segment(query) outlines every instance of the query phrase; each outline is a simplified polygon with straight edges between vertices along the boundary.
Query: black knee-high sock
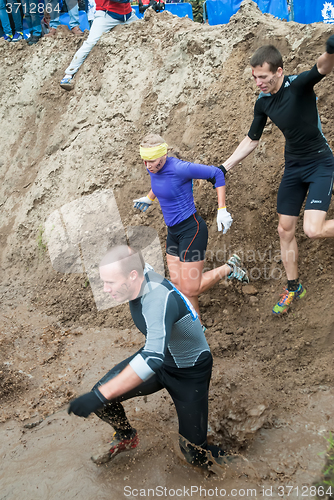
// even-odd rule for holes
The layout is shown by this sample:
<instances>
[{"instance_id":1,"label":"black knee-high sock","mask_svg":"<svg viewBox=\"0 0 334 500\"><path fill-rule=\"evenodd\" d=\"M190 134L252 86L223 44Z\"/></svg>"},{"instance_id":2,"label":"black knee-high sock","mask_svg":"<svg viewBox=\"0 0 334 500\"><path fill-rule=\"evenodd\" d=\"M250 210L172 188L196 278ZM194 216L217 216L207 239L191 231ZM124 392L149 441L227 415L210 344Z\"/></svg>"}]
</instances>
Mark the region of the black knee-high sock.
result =
<instances>
[{"instance_id":1,"label":"black knee-high sock","mask_svg":"<svg viewBox=\"0 0 334 500\"><path fill-rule=\"evenodd\" d=\"M115 402L117 403L110 403L102 409L95 412L97 416L110 425L120 434L124 437L128 437L131 433L133 429L127 418L123 407L121 403Z\"/></svg>"}]
</instances>

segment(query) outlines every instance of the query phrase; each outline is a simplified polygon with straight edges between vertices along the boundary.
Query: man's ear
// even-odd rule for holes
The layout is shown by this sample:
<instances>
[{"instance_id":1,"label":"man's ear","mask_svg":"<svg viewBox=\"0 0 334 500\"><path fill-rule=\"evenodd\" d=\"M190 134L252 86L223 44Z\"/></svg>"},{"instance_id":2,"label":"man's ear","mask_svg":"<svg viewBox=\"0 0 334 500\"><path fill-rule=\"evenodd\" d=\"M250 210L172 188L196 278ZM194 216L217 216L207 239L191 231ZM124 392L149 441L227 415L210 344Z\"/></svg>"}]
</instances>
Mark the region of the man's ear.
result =
<instances>
[{"instance_id":1,"label":"man's ear","mask_svg":"<svg viewBox=\"0 0 334 500\"><path fill-rule=\"evenodd\" d=\"M138 276L138 272L135 270L133 270L131 271L129 276L131 281L135 281L136 280Z\"/></svg>"},{"instance_id":2,"label":"man's ear","mask_svg":"<svg viewBox=\"0 0 334 500\"><path fill-rule=\"evenodd\" d=\"M283 68L279 67L277 70L278 76L281 77L283 73Z\"/></svg>"}]
</instances>

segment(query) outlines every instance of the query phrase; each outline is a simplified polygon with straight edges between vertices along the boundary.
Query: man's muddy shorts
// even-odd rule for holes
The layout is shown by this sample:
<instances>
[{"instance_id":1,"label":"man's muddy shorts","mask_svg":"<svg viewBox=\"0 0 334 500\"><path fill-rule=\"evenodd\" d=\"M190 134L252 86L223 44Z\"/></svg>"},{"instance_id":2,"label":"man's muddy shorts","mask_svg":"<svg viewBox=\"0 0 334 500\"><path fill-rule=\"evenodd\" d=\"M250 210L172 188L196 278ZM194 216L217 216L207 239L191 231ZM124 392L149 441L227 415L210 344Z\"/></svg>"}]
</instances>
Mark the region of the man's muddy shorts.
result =
<instances>
[{"instance_id":1,"label":"man's muddy shorts","mask_svg":"<svg viewBox=\"0 0 334 500\"><path fill-rule=\"evenodd\" d=\"M208 231L205 221L195 213L180 223L170 227L168 227L168 231L166 245L166 252L170 255L179 257L181 262L196 262L204 260L207 246L208 236Z\"/></svg>"},{"instance_id":2,"label":"man's muddy shorts","mask_svg":"<svg viewBox=\"0 0 334 500\"><path fill-rule=\"evenodd\" d=\"M318 210L327 212L330 204L332 194L334 174L334 159L332 155L331 157L306 161L290 160L286 161L284 174L278 191L277 200L277 210L278 214L294 216L298 216L303 203L307 194L305 210Z\"/></svg>"}]
</instances>

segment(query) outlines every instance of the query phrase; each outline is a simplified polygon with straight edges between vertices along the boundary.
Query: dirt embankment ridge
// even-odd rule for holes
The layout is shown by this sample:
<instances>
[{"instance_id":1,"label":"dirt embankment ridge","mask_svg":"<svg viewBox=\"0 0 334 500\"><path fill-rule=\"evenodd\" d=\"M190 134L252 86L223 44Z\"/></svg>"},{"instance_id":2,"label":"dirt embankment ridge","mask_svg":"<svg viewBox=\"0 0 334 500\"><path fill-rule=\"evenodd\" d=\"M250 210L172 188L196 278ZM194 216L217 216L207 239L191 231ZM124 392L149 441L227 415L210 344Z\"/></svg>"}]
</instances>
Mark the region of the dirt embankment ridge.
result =
<instances>
[{"instance_id":1,"label":"dirt embankment ridge","mask_svg":"<svg viewBox=\"0 0 334 500\"><path fill-rule=\"evenodd\" d=\"M81 388L80 381L93 362L89 354L89 344L94 328L128 328L130 319L126 306L98 312L84 274L61 275L53 270L43 240L44 222L50 214L67 203L103 189L113 189L124 227L146 225L157 229L163 249L166 229L158 206L143 215L133 211L131 200L145 194L149 188L149 179L139 158L138 143L146 132L155 131L163 135L171 148L183 159L217 165L227 157L248 131L257 94L248 64L250 55L263 43L273 43L283 52L286 74L298 73L311 67L324 49L326 39L334 28L319 23L307 26L284 22L261 13L253 2L246 0L228 25L210 27L164 13L147 12L144 21L116 29L102 37L78 73L74 90L68 94L58 86L63 72L80 42L64 31L55 39L44 39L35 46L0 43L2 76L0 127L1 132L0 173L0 231L1 299L4 306L2 321L0 362L5 363L0 377L0 390L5 402L3 419L36 417L55 410ZM309 394L330 390L334 379L333 364L334 321L333 316L333 241L309 241L303 234L301 222L298 227L302 279L307 289L307 298L296 305L292 313L281 319L271 317L271 310L285 281L276 231L276 194L283 169L283 137L274 125L268 122L258 150L227 176L228 205L235 221L225 237L216 231L215 215L216 199L210 183L196 183L194 189L198 211L206 219L209 229L208 268L233 251L241 253L253 279L251 288L222 283L201 297L201 305L215 362L211 394L211 429L215 439L235 449L243 448L259 429L274 426L305 406ZM331 74L317 86L318 104L324 132L330 146L334 147L333 120L334 113L333 78ZM131 328L115 344L127 348L137 345L139 341ZM62 379L68 363L75 376ZM82 348L76 367L75 352ZM34 325L33 315L44 317ZM12 397L21 397L19 408ZM332 205L328 215L334 217Z\"/></svg>"}]
</instances>

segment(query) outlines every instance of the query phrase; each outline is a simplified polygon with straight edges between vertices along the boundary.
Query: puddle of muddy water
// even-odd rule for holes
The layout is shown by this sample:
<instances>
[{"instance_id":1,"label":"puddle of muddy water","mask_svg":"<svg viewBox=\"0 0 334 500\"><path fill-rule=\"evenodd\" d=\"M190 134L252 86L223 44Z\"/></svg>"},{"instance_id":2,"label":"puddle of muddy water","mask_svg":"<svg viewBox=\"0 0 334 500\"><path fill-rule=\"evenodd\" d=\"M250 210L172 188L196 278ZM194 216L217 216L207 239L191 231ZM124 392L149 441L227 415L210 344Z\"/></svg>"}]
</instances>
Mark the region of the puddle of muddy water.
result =
<instances>
[{"instance_id":1,"label":"puddle of muddy water","mask_svg":"<svg viewBox=\"0 0 334 500\"><path fill-rule=\"evenodd\" d=\"M145 497L212 498L312 498L310 487L322 468L323 460L317 454L325 449L324 436L334 423L331 411L333 395L328 391L310 395L308 406L301 415L292 416L289 421L282 422L280 428L261 429L245 455L257 470L258 477L231 477L228 472L225 477L203 474L180 461L174 449L173 442L175 427L172 422L160 422L148 413L143 417L137 417L135 408L130 411L140 436L140 445L135 450L122 454L109 464L97 466L91 462L90 457L99 444L106 443L111 436L111 431L108 425L100 421L94 416L86 420L67 415L65 409L48 418L32 429L24 429L21 422L8 421L0 425L0 443L1 466L0 479L1 489L0 500L13 500L19 498L26 500L71 500L77 498L84 500L99 499L103 500ZM150 408L161 405L158 394L150 398Z\"/></svg>"},{"instance_id":2,"label":"puddle of muddy water","mask_svg":"<svg viewBox=\"0 0 334 500\"><path fill-rule=\"evenodd\" d=\"M23 426L39 421L42 415L37 406L34 417L6 421L0 424L0 500L70 500L79 498L83 500L110 500L145 498L250 498L255 499L312 498L310 487L319 474L325 459L317 454L326 448L325 436L334 428L332 412L333 391L328 389L304 395L304 405L300 413L288 415L283 410L275 428L261 428L244 454L257 471L248 475L227 473L219 476L200 472L181 461L175 447L177 442L177 418L168 393L162 391L147 398L138 398L124 403L130 419L139 432L140 444L136 449L122 454L109 464L97 466L89 459L101 445L105 446L112 435L112 429L93 415L87 420L68 415L64 404L57 410L57 395L51 402L50 413L56 412L34 427L28 428ZM60 334L49 329L53 320L46 317L35 318L35 313L27 315L21 311L19 324L28 325L37 340L23 336L16 340L21 352L26 355L17 360L12 356L15 367L27 373L34 351L36 360L29 396L20 395L15 402L18 414L24 413L24 408L35 390L66 373L73 374L78 367L83 368L79 379L69 377L68 385L79 394L89 390L99 377L112 366L138 348L140 336L130 330L123 331L87 329L82 331L82 335L72 335L72 331L62 339L64 349L57 357L49 359L52 347Z\"/></svg>"}]
</instances>

